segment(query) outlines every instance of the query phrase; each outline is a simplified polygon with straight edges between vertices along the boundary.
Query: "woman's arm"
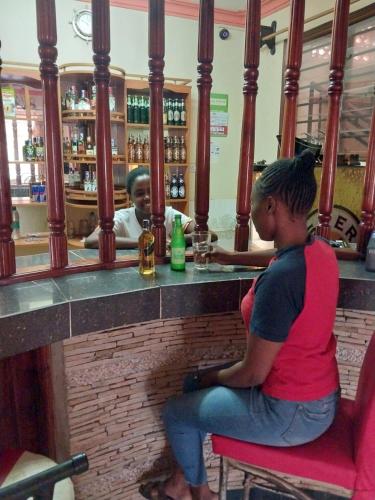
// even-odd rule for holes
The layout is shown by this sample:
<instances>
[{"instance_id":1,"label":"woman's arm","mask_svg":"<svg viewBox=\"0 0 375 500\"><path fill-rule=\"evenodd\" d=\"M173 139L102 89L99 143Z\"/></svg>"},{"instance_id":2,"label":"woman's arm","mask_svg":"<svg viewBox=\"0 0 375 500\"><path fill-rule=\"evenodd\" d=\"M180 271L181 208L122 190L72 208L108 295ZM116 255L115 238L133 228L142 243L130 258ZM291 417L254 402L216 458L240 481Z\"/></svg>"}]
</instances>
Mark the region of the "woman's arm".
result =
<instances>
[{"instance_id":1,"label":"woman's arm","mask_svg":"<svg viewBox=\"0 0 375 500\"><path fill-rule=\"evenodd\" d=\"M271 369L275 359L284 342L274 342L263 339L255 335L248 334L247 350L243 360L228 368L205 373L201 375L199 387L204 388L219 385L236 388L245 388L262 384L265 380Z\"/></svg>"},{"instance_id":2,"label":"woman's arm","mask_svg":"<svg viewBox=\"0 0 375 500\"><path fill-rule=\"evenodd\" d=\"M270 261L274 257L276 250L274 248L263 250L250 251L246 252L226 251L220 247L216 247L211 251L206 254L210 262L215 262L220 264L254 266L267 267Z\"/></svg>"}]
</instances>

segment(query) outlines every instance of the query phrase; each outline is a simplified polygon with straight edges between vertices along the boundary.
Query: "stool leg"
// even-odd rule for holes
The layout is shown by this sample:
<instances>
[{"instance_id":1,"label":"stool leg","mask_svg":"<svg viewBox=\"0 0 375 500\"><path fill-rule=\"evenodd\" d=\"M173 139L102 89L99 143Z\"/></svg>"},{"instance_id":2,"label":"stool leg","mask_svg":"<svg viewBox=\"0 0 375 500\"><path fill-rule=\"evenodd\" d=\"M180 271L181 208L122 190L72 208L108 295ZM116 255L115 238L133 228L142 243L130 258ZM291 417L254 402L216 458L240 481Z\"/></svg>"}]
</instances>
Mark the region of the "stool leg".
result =
<instances>
[{"instance_id":1,"label":"stool leg","mask_svg":"<svg viewBox=\"0 0 375 500\"><path fill-rule=\"evenodd\" d=\"M220 459L220 467L219 488L219 500L226 500L227 498L227 490L228 476L229 466L228 461L225 457L221 456Z\"/></svg>"},{"instance_id":2,"label":"stool leg","mask_svg":"<svg viewBox=\"0 0 375 500\"><path fill-rule=\"evenodd\" d=\"M252 476L250 473L246 472L244 474L244 478L243 487L244 485L243 494L243 500L249 500L250 492L252 485Z\"/></svg>"}]
</instances>

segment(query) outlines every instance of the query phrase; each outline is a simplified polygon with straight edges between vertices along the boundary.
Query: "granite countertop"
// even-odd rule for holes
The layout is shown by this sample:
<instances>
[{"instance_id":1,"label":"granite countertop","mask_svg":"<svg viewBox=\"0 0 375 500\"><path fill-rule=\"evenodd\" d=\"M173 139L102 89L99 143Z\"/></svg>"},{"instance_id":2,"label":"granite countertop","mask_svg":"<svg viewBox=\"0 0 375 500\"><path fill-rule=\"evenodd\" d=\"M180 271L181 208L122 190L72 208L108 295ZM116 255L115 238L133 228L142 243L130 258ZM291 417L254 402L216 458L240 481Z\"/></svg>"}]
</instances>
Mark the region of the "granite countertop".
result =
<instances>
[{"instance_id":1,"label":"granite countertop","mask_svg":"<svg viewBox=\"0 0 375 500\"><path fill-rule=\"evenodd\" d=\"M0 287L0 358L6 357L84 333L107 330L129 324L161 319L234 311L239 309L241 299L261 269L210 264L208 271L196 271L192 263L187 263L186 272L171 272L169 265L157 265L155 277L140 277L137 267L69 275L60 278L35 281ZM340 288L339 307L363 310L375 310L375 273L366 272L363 262L340 261ZM44 264L49 262L48 254L17 258L17 265ZM97 250L69 251L71 259L97 258ZM129 251L119 251L118 255L124 253L129 255Z\"/></svg>"}]
</instances>

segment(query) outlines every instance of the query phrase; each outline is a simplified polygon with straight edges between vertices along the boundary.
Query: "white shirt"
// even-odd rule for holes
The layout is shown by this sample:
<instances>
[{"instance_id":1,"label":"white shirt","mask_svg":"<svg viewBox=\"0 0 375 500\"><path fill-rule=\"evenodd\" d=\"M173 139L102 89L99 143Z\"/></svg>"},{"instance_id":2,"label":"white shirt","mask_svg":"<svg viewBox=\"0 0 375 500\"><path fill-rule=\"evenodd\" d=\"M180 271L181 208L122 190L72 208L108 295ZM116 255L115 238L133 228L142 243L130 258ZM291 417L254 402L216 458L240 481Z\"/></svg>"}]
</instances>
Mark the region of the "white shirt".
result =
<instances>
[{"instance_id":1,"label":"white shirt","mask_svg":"<svg viewBox=\"0 0 375 500\"><path fill-rule=\"evenodd\" d=\"M121 209L115 212L114 221L114 227L113 229L116 236L121 237L126 237L136 239L139 237L142 231L142 227L139 223L135 213L135 207L129 207L131 208ZM171 236L172 228L172 223L176 214L180 214L183 228L185 229L192 220L191 218L169 206L165 208L165 223L167 237Z\"/></svg>"}]
</instances>

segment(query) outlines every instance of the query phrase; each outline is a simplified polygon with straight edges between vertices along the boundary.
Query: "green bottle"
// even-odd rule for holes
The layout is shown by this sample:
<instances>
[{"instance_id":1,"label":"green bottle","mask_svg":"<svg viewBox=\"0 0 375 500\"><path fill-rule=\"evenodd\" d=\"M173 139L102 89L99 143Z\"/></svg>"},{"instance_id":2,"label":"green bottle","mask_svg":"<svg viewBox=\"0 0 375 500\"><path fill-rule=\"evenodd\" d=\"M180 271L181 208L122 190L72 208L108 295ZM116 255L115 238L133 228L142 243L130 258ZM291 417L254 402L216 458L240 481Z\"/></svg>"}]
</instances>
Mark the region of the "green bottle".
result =
<instances>
[{"instance_id":1,"label":"green bottle","mask_svg":"<svg viewBox=\"0 0 375 500\"><path fill-rule=\"evenodd\" d=\"M181 217L180 213L175 215L172 233L171 246L171 269L177 271L185 271L185 247L186 247L183 228L182 229Z\"/></svg>"}]
</instances>

